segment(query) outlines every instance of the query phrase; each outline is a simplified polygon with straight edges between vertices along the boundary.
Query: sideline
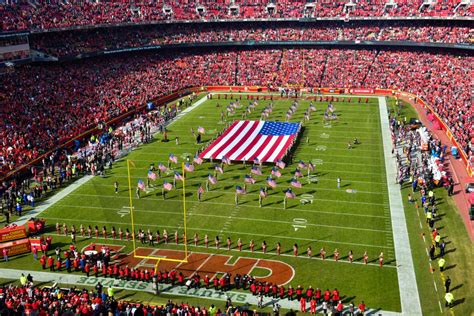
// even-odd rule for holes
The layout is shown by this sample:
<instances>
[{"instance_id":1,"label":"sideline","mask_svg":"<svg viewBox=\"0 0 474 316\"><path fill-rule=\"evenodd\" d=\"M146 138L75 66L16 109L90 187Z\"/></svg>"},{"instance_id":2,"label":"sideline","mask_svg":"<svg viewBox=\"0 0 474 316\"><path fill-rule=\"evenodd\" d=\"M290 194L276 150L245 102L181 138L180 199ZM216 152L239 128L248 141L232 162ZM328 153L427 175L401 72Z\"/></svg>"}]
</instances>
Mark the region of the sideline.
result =
<instances>
[{"instance_id":1,"label":"sideline","mask_svg":"<svg viewBox=\"0 0 474 316\"><path fill-rule=\"evenodd\" d=\"M79 288L82 286L94 287L99 281L105 287L113 287L117 289L121 289L138 292L143 292L154 293L153 284L139 281L129 281L110 278L98 277L82 275L32 271L31 274L33 277L34 282L40 282L57 283L63 286L69 287L73 284ZM247 304L257 306L257 297L248 292L243 292L231 291L225 292L218 290L201 288L188 290L185 286L173 286L169 284L159 284L160 294L176 296L182 296L222 301L226 301L229 296L234 303L241 305ZM287 309L300 310L299 302L296 300L291 301L287 299L276 299L268 297L264 297L263 301L265 307L271 307L274 303L278 303L283 308ZM26 271L13 269L0 269L0 278L18 280L20 275ZM365 315L379 315L396 316L401 315L400 313L370 309L368 309ZM322 308L319 304L317 311L322 313ZM345 312L349 308L345 305ZM308 309L310 304L307 304Z\"/></svg>"},{"instance_id":2,"label":"sideline","mask_svg":"<svg viewBox=\"0 0 474 316\"><path fill-rule=\"evenodd\" d=\"M386 175L389 200L395 252L397 263L397 271L402 311L402 315L422 315L421 307L417 285L408 233L401 192L398 186L394 181L396 178L397 172L395 162L391 154L391 146L392 148L391 135L387 111L387 105L385 97L379 97L379 109L381 125L381 131L383 139L385 164L386 166Z\"/></svg>"}]
</instances>

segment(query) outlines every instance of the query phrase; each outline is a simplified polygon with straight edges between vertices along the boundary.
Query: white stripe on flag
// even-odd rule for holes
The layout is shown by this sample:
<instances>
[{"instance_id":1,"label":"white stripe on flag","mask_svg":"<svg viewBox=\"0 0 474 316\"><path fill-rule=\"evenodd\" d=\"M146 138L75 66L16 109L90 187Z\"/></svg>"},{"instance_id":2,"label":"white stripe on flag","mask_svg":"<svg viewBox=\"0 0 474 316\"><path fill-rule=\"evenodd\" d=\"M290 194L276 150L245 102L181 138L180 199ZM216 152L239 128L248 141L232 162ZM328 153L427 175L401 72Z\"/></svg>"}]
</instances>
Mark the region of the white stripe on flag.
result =
<instances>
[{"instance_id":1,"label":"white stripe on flag","mask_svg":"<svg viewBox=\"0 0 474 316\"><path fill-rule=\"evenodd\" d=\"M270 135L262 135L262 136L255 146L245 155L244 160L248 161L254 154L262 145L266 140L269 137L273 137Z\"/></svg>"},{"instance_id":2,"label":"white stripe on flag","mask_svg":"<svg viewBox=\"0 0 474 316\"><path fill-rule=\"evenodd\" d=\"M232 160L236 159L244 150L246 150L249 145L257 136L259 132L263 126L265 122L261 121L259 121L258 125L255 129L252 134L247 137L245 143L242 144L242 146L232 154L229 158Z\"/></svg>"},{"instance_id":3,"label":"white stripe on flag","mask_svg":"<svg viewBox=\"0 0 474 316\"><path fill-rule=\"evenodd\" d=\"M260 153L257 157L261 162L262 160L265 156L271 149L272 147L275 143L278 140L279 136L270 136L272 137L271 139L265 147Z\"/></svg>"},{"instance_id":4,"label":"white stripe on flag","mask_svg":"<svg viewBox=\"0 0 474 316\"><path fill-rule=\"evenodd\" d=\"M239 142L245 137L247 137L251 134L252 134L256 126L258 126L259 121L253 121L245 127L239 135L219 153L216 157L216 159L220 159L224 156L227 156L227 153L234 149L234 147L239 146Z\"/></svg>"},{"instance_id":5,"label":"white stripe on flag","mask_svg":"<svg viewBox=\"0 0 474 316\"><path fill-rule=\"evenodd\" d=\"M208 159L212 157L213 153L220 149L226 142L229 139L233 136L244 123L246 121L239 121L218 143L214 145L212 149L208 151L204 157L204 158Z\"/></svg>"},{"instance_id":6,"label":"white stripe on flag","mask_svg":"<svg viewBox=\"0 0 474 316\"><path fill-rule=\"evenodd\" d=\"M283 149L284 149L290 137L290 135L285 135L280 143L273 153L268 159L268 161L273 162L275 162L276 161L278 156L282 150Z\"/></svg>"}]
</instances>

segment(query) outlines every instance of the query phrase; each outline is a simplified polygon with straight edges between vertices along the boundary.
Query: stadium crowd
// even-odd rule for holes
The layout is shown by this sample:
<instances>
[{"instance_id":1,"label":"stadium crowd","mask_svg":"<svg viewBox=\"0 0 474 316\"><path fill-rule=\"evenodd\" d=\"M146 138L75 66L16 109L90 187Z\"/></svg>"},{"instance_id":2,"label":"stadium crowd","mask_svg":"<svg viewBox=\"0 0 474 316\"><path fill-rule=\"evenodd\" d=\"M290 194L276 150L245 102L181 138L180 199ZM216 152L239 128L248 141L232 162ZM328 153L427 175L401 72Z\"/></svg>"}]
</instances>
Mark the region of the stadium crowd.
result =
<instances>
[{"instance_id":1,"label":"stadium crowd","mask_svg":"<svg viewBox=\"0 0 474 316\"><path fill-rule=\"evenodd\" d=\"M313 25L302 26L294 24L270 25L265 25L250 23L237 26L232 26L217 24L195 24L191 27L187 25L161 25L115 28L104 28L34 34L30 39L30 47L57 57L74 56L81 54L132 48L160 45L194 43L205 43L255 41L263 42L268 41L323 41L344 40L404 41L447 43L467 43L471 41L474 35L474 31L468 27L444 26L414 26L403 22L386 24L381 23L374 26L351 24L344 25L327 23L323 26ZM59 35L62 40L57 40Z\"/></svg>"},{"instance_id":2,"label":"stadium crowd","mask_svg":"<svg viewBox=\"0 0 474 316\"><path fill-rule=\"evenodd\" d=\"M197 3L193 1L167 1L166 5L163 1L119 2L106 1L106 6L102 3L78 1L41 0L34 3L24 2L16 2L0 5L0 14L3 31L24 30L41 30L105 24L142 23L156 21L183 20L246 19L279 18L328 17L377 17L392 16L407 17L418 16L439 17L472 15L474 9L472 5L457 7L461 0L443 0L429 6L421 6L424 1L396 0L397 6L386 6L386 1L382 0L373 1L363 0L355 2L351 5L345 5L350 2L346 0L311 2L308 6L306 0L279 0L269 5L269 1L263 0L235 0L232 5L227 1L204 0Z\"/></svg>"},{"instance_id":3,"label":"stadium crowd","mask_svg":"<svg viewBox=\"0 0 474 316\"><path fill-rule=\"evenodd\" d=\"M40 287L34 285L33 278L29 274L30 282L24 275L20 279L21 283L25 281L24 285L18 286L11 285L0 287L0 314L5 315L111 315L117 316L140 315L193 315L191 316L219 315L238 312L241 313L246 311L240 306L235 306L230 300L226 304L226 310L221 310L212 304L208 307L202 306L194 306L184 302L178 303L168 300L166 304L158 305L153 305L138 303L115 299L115 293L113 288L105 288L99 283L94 290L80 289L73 287L68 289L56 287Z\"/></svg>"},{"instance_id":4,"label":"stadium crowd","mask_svg":"<svg viewBox=\"0 0 474 316\"><path fill-rule=\"evenodd\" d=\"M213 85L258 85L273 88L290 84L303 84L310 87L356 87L398 89L413 93L425 99L452 129L454 135L468 155L472 154L470 143L473 132L473 111L470 93L465 87L470 86L470 75L474 57L458 55L439 55L431 53L332 49L274 49L213 52L194 54L188 53L152 55L146 54L130 57L118 56L106 59L90 59L78 63L42 66L31 65L19 67L12 73L3 75L0 79L4 90L0 100L2 129L0 133L1 146L0 159L3 174L37 157L42 153L103 122L136 108L150 100L187 87Z\"/></svg>"}]
</instances>

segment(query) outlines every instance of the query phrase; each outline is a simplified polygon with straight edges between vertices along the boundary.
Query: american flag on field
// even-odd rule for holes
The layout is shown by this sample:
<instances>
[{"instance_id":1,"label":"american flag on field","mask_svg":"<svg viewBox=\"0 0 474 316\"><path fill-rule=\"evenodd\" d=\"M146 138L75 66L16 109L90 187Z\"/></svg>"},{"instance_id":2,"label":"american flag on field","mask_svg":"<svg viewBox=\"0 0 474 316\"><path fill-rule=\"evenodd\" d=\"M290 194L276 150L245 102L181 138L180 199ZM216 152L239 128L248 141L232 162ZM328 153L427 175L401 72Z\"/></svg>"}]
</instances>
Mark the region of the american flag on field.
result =
<instances>
[{"instance_id":1,"label":"american flag on field","mask_svg":"<svg viewBox=\"0 0 474 316\"><path fill-rule=\"evenodd\" d=\"M139 180L138 181L137 186L139 189L144 191L145 189L145 184L141 179Z\"/></svg>"},{"instance_id":2,"label":"american flag on field","mask_svg":"<svg viewBox=\"0 0 474 316\"><path fill-rule=\"evenodd\" d=\"M217 182L217 181L216 177L215 177L210 174L208 175L208 179L211 184L216 184Z\"/></svg>"},{"instance_id":3,"label":"american flag on field","mask_svg":"<svg viewBox=\"0 0 474 316\"><path fill-rule=\"evenodd\" d=\"M149 179L154 181L155 179L156 181L157 175L155 173L150 170L149 172L148 170L148 177Z\"/></svg>"},{"instance_id":4,"label":"american flag on field","mask_svg":"<svg viewBox=\"0 0 474 316\"><path fill-rule=\"evenodd\" d=\"M221 160L223 164L224 163L228 165L231 165L231 163L230 159L225 156L223 156Z\"/></svg>"},{"instance_id":5,"label":"american flag on field","mask_svg":"<svg viewBox=\"0 0 474 316\"><path fill-rule=\"evenodd\" d=\"M302 161L300 160L298 164L298 167L302 169L306 169L307 165Z\"/></svg>"},{"instance_id":6,"label":"american flag on field","mask_svg":"<svg viewBox=\"0 0 474 316\"><path fill-rule=\"evenodd\" d=\"M236 193L239 194L246 194L246 192L242 187L238 186L236 186Z\"/></svg>"},{"instance_id":7,"label":"american flag on field","mask_svg":"<svg viewBox=\"0 0 474 316\"><path fill-rule=\"evenodd\" d=\"M266 193L264 188L262 188L264 187L260 188L260 192L259 195L264 198L267 196L267 193Z\"/></svg>"},{"instance_id":8,"label":"american flag on field","mask_svg":"<svg viewBox=\"0 0 474 316\"><path fill-rule=\"evenodd\" d=\"M215 170L220 173L223 174L224 172L222 168L221 166L220 168L220 166L216 164L215 166Z\"/></svg>"},{"instance_id":9,"label":"american flag on field","mask_svg":"<svg viewBox=\"0 0 474 316\"><path fill-rule=\"evenodd\" d=\"M261 169L255 166L252 166L251 171L252 174L261 175L262 175L262 173Z\"/></svg>"},{"instance_id":10,"label":"american flag on field","mask_svg":"<svg viewBox=\"0 0 474 316\"><path fill-rule=\"evenodd\" d=\"M163 188L168 191L171 191L173 187L173 185L165 180L163 184Z\"/></svg>"},{"instance_id":11,"label":"american flag on field","mask_svg":"<svg viewBox=\"0 0 474 316\"><path fill-rule=\"evenodd\" d=\"M308 169L312 171L314 170L314 166L311 161L310 161L308 165Z\"/></svg>"},{"instance_id":12,"label":"american flag on field","mask_svg":"<svg viewBox=\"0 0 474 316\"><path fill-rule=\"evenodd\" d=\"M253 163L256 164L261 164L260 160L256 157L253 159Z\"/></svg>"},{"instance_id":13,"label":"american flag on field","mask_svg":"<svg viewBox=\"0 0 474 316\"><path fill-rule=\"evenodd\" d=\"M296 167L294 175L296 178L303 177L303 175L299 169L297 168Z\"/></svg>"},{"instance_id":14,"label":"american flag on field","mask_svg":"<svg viewBox=\"0 0 474 316\"><path fill-rule=\"evenodd\" d=\"M274 176L279 177L277 178L281 177L281 172L275 167L273 167L271 171L271 174Z\"/></svg>"},{"instance_id":15,"label":"american flag on field","mask_svg":"<svg viewBox=\"0 0 474 316\"><path fill-rule=\"evenodd\" d=\"M197 165L201 165L203 162L203 160L197 155L196 155L193 160L193 162L197 164Z\"/></svg>"},{"instance_id":16,"label":"american flag on field","mask_svg":"<svg viewBox=\"0 0 474 316\"><path fill-rule=\"evenodd\" d=\"M244 183L247 183L253 184L257 181L254 179L249 175L245 175L244 181L246 182Z\"/></svg>"},{"instance_id":17,"label":"american flag on field","mask_svg":"<svg viewBox=\"0 0 474 316\"><path fill-rule=\"evenodd\" d=\"M220 159L224 156L228 158L232 161L254 161L256 157L259 162L275 162L283 158L288 149L292 146L300 130L300 123L254 121L243 120L236 121L218 138L198 156L205 159Z\"/></svg>"},{"instance_id":18,"label":"american flag on field","mask_svg":"<svg viewBox=\"0 0 474 316\"><path fill-rule=\"evenodd\" d=\"M205 128L200 126L199 128L198 126L197 132L201 134L205 134Z\"/></svg>"},{"instance_id":19,"label":"american flag on field","mask_svg":"<svg viewBox=\"0 0 474 316\"><path fill-rule=\"evenodd\" d=\"M194 172L194 166L192 164L188 163L187 162L184 166L184 170L187 172Z\"/></svg>"},{"instance_id":20,"label":"american flag on field","mask_svg":"<svg viewBox=\"0 0 474 316\"><path fill-rule=\"evenodd\" d=\"M289 189L285 192L285 197L289 199L293 199L297 196L291 191L293 190Z\"/></svg>"},{"instance_id":21,"label":"american flag on field","mask_svg":"<svg viewBox=\"0 0 474 316\"><path fill-rule=\"evenodd\" d=\"M300 188L302 187L302 185L297 179L293 178L290 183L293 187Z\"/></svg>"},{"instance_id":22,"label":"american flag on field","mask_svg":"<svg viewBox=\"0 0 474 316\"><path fill-rule=\"evenodd\" d=\"M204 192L204 190L202 186L202 185L199 185L198 189L198 193L201 194L205 193Z\"/></svg>"},{"instance_id":23,"label":"american flag on field","mask_svg":"<svg viewBox=\"0 0 474 316\"><path fill-rule=\"evenodd\" d=\"M286 165L283 161L279 160L276 162L276 165L278 168L283 169L287 166Z\"/></svg>"},{"instance_id":24,"label":"american flag on field","mask_svg":"<svg viewBox=\"0 0 474 316\"><path fill-rule=\"evenodd\" d=\"M276 188L277 184L276 184L275 180L270 177L268 177L267 180L267 184L272 188Z\"/></svg>"},{"instance_id":25,"label":"american flag on field","mask_svg":"<svg viewBox=\"0 0 474 316\"><path fill-rule=\"evenodd\" d=\"M163 172L166 172L167 171L167 167L160 163L158 166L159 170Z\"/></svg>"},{"instance_id":26,"label":"american flag on field","mask_svg":"<svg viewBox=\"0 0 474 316\"><path fill-rule=\"evenodd\" d=\"M311 103L309 109L312 111L316 111L316 107Z\"/></svg>"},{"instance_id":27,"label":"american flag on field","mask_svg":"<svg viewBox=\"0 0 474 316\"><path fill-rule=\"evenodd\" d=\"M174 162L172 163L177 163L178 159L177 161L177 157L172 154L170 154L169 157L169 161Z\"/></svg>"},{"instance_id":28,"label":"american flag on field","mask_svg":"<svg viewBox=\"0 0 474 316\"><path fill-rule=\"evenodd\" d=\"M177 180L183 181L183 177L179 172L175 172L174 174L174 178Z\"/></svg>"}]
</instances>

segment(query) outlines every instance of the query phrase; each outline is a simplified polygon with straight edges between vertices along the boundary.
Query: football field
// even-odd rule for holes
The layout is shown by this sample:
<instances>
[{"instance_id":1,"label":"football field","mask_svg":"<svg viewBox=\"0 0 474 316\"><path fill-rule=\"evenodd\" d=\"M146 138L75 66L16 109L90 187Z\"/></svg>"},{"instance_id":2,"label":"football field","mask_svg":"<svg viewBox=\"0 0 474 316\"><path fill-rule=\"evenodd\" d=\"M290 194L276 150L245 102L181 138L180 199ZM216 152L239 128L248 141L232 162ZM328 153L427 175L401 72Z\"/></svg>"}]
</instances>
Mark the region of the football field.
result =
<instances>
[{"instance_id":1,"label":"football field","mask_svg":"<svg viewBox=\"0 0 474 316\"><path fill-rule=\"evenodd\" d=\"M227 116L225 122L221 122L221 111L225 111L231 99L206 100L182 116L167 127L169 142L163 142L161 134L156 135L154 141L139 148L117 162L105 177L94 177L41 214L53 228L56 222L77 226L106 226L109 233L112 227L132 230L128 181L127 159L131 160L130 171L134 224L133 231L149 230L154 234L166 230L171 239L167 245L162 242L151 247L136 240L137 253L153 257L165 256L185 259L184 228L186 224L187 249L190 263L175 266L190 275L196 270L203 274L244 271L268 281L287 285L340 290L346 304L352 301L356 304L363 300L371 308L399 312L401 307L387 187L378 99L370 98L368 103L360 103L353 97L351 102L332 102L338 120L323 121L328 102L312 101L317 110L304 125L293 149L293 161L281 170L281 178L274 177L277 187L268 189L268 195L259 207L259 189L264 186L274 164L262 164L262 175L252 175L256 183L246 185L247 193L239 196L237 207L235 202L236 186L244 186L244 175L250 175L251 163L234 162L217 173L217 183L209 185L209 192L202 193L202 200L198 201L198 186L204 186L209 174L215 175L215 163L205 161L192 172L186 173L185 182L178 180L175 187L163 197L162 190L164 181L172 183L176 171L182 175L182 164L189 156L191 163L198 149L205 148L228 124L240 119L249 102L243 97L235 113ZM138 181L147 182L147 173L151 164L167 166L170 153L178 158L178 163L171 163L170 168L143 190L138 198L135 191ZM307 169L302 169L301 188L291 188L297 197L289 200L284 209L284 197L300 161L307 165L311 162L316 168L308 174ZM267 121L284 121L292 100L279 99L273 101L273 110ZM301 122L311 101L302 98L290 122ZM259 100L255 109L247 116L247 120L259 120L263 110L272 100ZM222 255L221 268L213 271L205 254ZM122 252L127 253L133 250L132 242L108 239L107 243L125 246ZM204 127L203 144L197 144L191 130ZM145 260L136 264L146 267L153 267L153 261ZM380 269L378 259L382 251L384 255L384 265ZM174 268L170 263L160 263L159 269ZM91 241L79 236L79 242L85 246ZM281 245L281 256L276 255L276 246L279 241ZM220 240L220 249L216 249L214 241L217 235ZM327 259L323 261L319 254L324 247ZM242 251L238 251L237 242L240 237L243 244ZM293 253L294 244L298 245L299 253L295 258ZM196 247L192 240L196 233L200 239ZM252 239L256 249L252 253L248 245ZM354 262L350 264L348 255L351 250L354 255ZM119 182L119 193L114 192L114 181ZM363 262L363 253L368 253L368 265ZM264 240L267 245L267 253L261 253ZM333 259L336 249L340 254L338 262ZM204 243L204 235L210 240L208 249ZM228 237L232 243L231 250L226 249ZM175 244L174 235L178 231L179 243ZM308 246L313 250L310 258L307 253ZM352 144L356 137L360 144ZM342 183L338 189L338 177ZM179 145L174 141L179 136Z\"/></svg>"}]
</instances>

